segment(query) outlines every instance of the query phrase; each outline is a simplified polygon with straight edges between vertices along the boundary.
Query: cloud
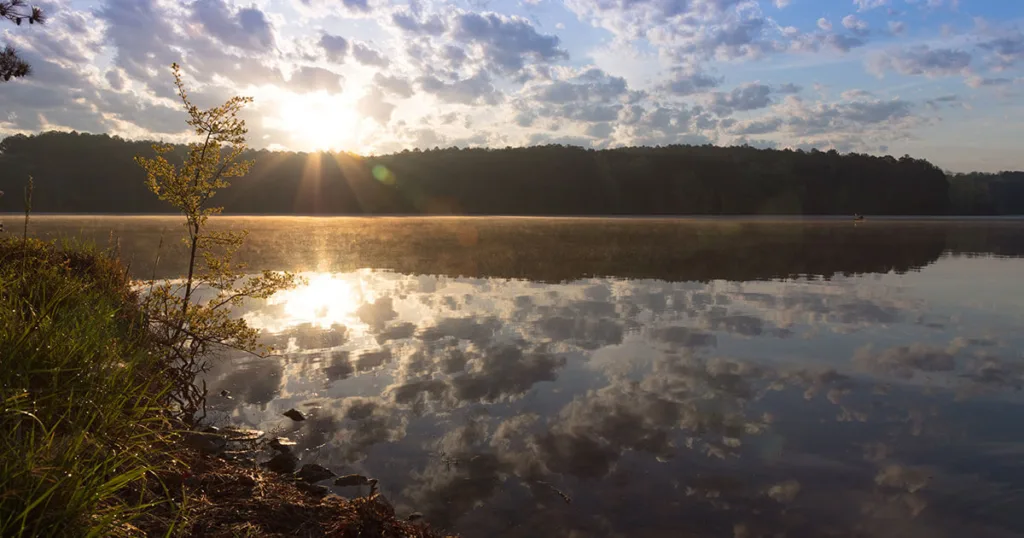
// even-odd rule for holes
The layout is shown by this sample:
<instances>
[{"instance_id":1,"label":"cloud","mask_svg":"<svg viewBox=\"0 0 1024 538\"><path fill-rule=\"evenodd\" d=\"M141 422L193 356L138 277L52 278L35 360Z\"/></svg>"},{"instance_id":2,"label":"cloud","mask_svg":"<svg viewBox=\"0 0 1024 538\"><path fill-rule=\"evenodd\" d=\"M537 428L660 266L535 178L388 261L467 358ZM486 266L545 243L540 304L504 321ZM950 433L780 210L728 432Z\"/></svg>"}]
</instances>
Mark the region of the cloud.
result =
<instances>
[{"instance_id":1,"label":"cloud","mask_svg":"<svg viewBox=\"0 0 1024 538\"><path fill-rule=\"evenodd\" d=\"M236 12L232 12L223 0L197 0L190 6L193 21L203 26L207 33L226 45L256 51L266 51L274 46L274 35L272 26L263 12L255 7L242 8Z\"/></svg>"},{"instance_id":2,"label":"cloud","mask_svg":"<svg viewBox=\"0 0 1024 538\"><path fill-rule=\"evenodd\" d=\"M964 51L946 48L934 49L926 45L918 45L906 49L885 52L871 56L868 61L868 70L881 78L888 71L894 71L904 75L923 75L931 78L961 74L968 68L972 59L970 54Z\"/></svg>"},{"instance_id":3,"label":"cloud","mask_svg":"<svg viewBox=\"0 0 1024 538\"><path fill-rule=\"evenodd\" d=\"M163 10L155 0L106 0L96 11L97 17L106 24L105 41L115 49L114 64L123 69L129 77L150 84L153 72L163 72L171 63L180 59L171 48L172 44L180 42L181 38L171 24L176 15Z\"/></svg>"},{"instance_id":4,"label":"cloud","mask_svg":"<svg viewBox=\"0 0 1024 538\"><path fill-rule=\"evenodd\" d=\"M495 87L486 71L480 71L470 77L447 82L431 75L420 76L416 81L422 91L434 95L441 101L445 103L470 105L475 104L483 104L492 105L500 103L504 98L503 94Z\"/></svg>"},{"instance_id":5,"label":"cloud","mask_svg":"<svg viewBox=\"0 0 1024 538\"><path fill-rule=\"evenodd\" d=\"M404 11L397 11L392 14L391 20L395 26L407 33L421 35L439 36L445 32L446 28L445 22L438 16L436 15L420 20L411 13Z\"/></svg>"},{"instance_id":6,"label":"cloud","mask_svg":"<svg viewBox=\"0 0 1024 538\"><path fill-rule=\"evenodd\" d=\"M590 102L607 103L615 101L627 93L627 84L624 78L610 76L600 69L591 68L567 80L553 81L535 86L532 91L532 99L541 103L560 104L579 102Z\"/></svg>"},{"instance_id":7,"label":"cloud","mask_svg":"<svg viewBox=\"0 0 1024 538\"><path fill-rule=\"evenodd\" d=\"M382 90L375 87L368 92L365 96L361 98L357 104L357 110L363 115L374 120L382 126L386 126L390 121L395 105L386 101ZM385 340L390 338L391 334L383 336ZM409 331L410 335L413 331Z\"/></svg>"},{"instance_id":8,"label":"cloud","mask_svg":"<svg viewBox=\"0 0 1024 538\"><path fill-rule=\"evenodd\" d=\"M369 66L382 67L387 67L389 63L388 59L378 51L371 48L367 45L362 43L355 43L352 47L352 55L355 60L361 64Z\"/></svg>"},{"instance_id":9,"label":"cloud","mask_svg":"<svg viewBox=\"0 0 1024 538\"><path fill-rule=\"evenodd\" d=\"M733 134L744 135L756 135L772 133L777 131L783 126L783 119L778 117L759 120L751 120L738 123L730 130Z\"/></svg>"},{"instance_id":10,"label":"cloud","mask_svg":"<svg viewBox=\"0 0 1024 538\"><path fill-rule=\"evenodd\" d=\"M105 74L105 78L108 82L111 88L116 91L120 91L124 88L125 82L124 78L120 70L116 69L110 69Z\"/></svg>"},{"instance_id":11,"label":"cloud","mask_svg":"<svg viewBox=\"0 0 1024 538\"><path fill-rule=\"evenodd\" d=\"M324 33L320 38L318 42L319 47L324 51L325 55L329 61L337 63L342 63L348 54L349 48L349 42L343 37Z\"/></svg>"},{"instance_id":12,"label":"cloud","mask_svg":"<svg viewBox=\"0 0 1024 538\"><path fill-rule=\"evenodd\" d=\"M1024 58L1024 34L1018 29L1014 28L1013 30L1002 32L1002 35L988 39L979 45L980 48L989 52L992 54L991 62L994 68L1002 70L1009 68L1015 65Z\"/></svg>"},{"instance_id":13,"label":"cloud","mask_svg":"<svg viewBox=\"0 0 1024 538\"><path fill-rule=\"evenodd\" d=\"M699 72L690 72L683 70L676 70L671 78L660 85L659 89L672 94L680 96L684 96L699 93L718 86L724 79L715 77Z\"/></svg>"},{"instance_id":14,"label":"cloud","mask_svg":"<svg viewBox=\"0 0 1024 538\"><path fill-rule=\"evenodd\" d=\"M521 71L527 62L551 62L568 58L568 53L560 47L559 37L552 35L540 34L527 19L493 13L460 12L453 19L452 37L456 40L480 46L487 65L502 73L511 74Z\"/></svg>"},{"instance_id":15,"label":"cloud","mask_svg":"<svg viewBox=\"0 0 1024 538\"><path fill-rule=\"evenodd\" d=\"M757 83L749 83L736 88L729 92L713 92L707 105L719 116L728 116L739 111L748 111L768 107L771 103L772 90L770 86Z\"/></svg>"},{"instance_id":16,"label":"cloud","mask_svg":"<svg viewBox=\"0 0 1024 538\"><path fill-rule=\"evenodd\" d=\"M867 22L853 15L847 15L842 20L842 25L847 29L858 35L867 35L868 31L868 26Z\"/></svg>"},{"instance_id":17,"label":"cloud","mask_svg":"<svg viewBox=\"0 0 1024 538\"><path fill-rule=\"evenodd\" d=\"M413 89L411 83L402 77L385 75L379 72L374 75L373 81L376 86L386 93L403 98L407 98L413 96Z\"/></svg>"},{"instance_id":18,"label":"cloud","mask_svg":"<svg viewBox=\"0 0 1024 538\"><path fill-rule=\"evenodd\" d=\"M371 10L368 0L342 0L342 4L347 8L353 11L362 12L367 12Z\"/></svg>"},{"instance_id":19,"label":"cloud","mask_svg":"<svg viewBox=\"0 0 1024 538\"><path fill-rule=\"evenodd\" d=\"M885 6L889 4L889 0L853 0L853 3L858 6L858 11L866 11Z\"/></svg>"},{"instance_id":20,"label":"cloud","mask_svg":"<svg viewBox=\"0 0 1024 538\"><path fill-rule=\"evenodd\" d=\"M1014 83L1014 79L1003 77L985 77L974 75L965 78L965 84L971 88L994 87L1010 85Z\"/></svg>"},{"instance_id":21,"label":"cloud","mask_svg":"<svg viewBox=\"0 0 1024 538\"><path fill-rule=\"evenodd\" d=\"M302 66L293 72L288 82L290 87L295 91L303 93L321 91L325 91L329 93L338 93L342 91L343 77L339 74L324 68L311 66Z\"/></svg>"}]
</instances>

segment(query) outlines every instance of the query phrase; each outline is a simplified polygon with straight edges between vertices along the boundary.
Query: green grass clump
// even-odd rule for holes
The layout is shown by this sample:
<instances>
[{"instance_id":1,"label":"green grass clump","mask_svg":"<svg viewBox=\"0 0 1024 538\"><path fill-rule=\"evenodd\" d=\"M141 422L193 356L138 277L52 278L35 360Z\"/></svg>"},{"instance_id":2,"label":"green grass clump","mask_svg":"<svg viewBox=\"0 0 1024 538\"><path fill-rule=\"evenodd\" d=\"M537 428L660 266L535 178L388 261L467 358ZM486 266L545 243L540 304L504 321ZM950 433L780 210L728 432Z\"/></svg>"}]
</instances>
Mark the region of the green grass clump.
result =
<instances>
[{"instance_id":1,"label":"green grass clump","mask_svg":"<svg viewBox=\"0 0 1024 538\"><path fill-rule=\"evenodd\" d=\"M112 255L84 247L57 247L49 242L0 239L0 536L129 536L142 534L135 524L168 496L157 478L171 463L163 447L172 428L160 403L169 385L158 355L150 352L144 320L124 269Z\"/></svg>"}]
</instances>

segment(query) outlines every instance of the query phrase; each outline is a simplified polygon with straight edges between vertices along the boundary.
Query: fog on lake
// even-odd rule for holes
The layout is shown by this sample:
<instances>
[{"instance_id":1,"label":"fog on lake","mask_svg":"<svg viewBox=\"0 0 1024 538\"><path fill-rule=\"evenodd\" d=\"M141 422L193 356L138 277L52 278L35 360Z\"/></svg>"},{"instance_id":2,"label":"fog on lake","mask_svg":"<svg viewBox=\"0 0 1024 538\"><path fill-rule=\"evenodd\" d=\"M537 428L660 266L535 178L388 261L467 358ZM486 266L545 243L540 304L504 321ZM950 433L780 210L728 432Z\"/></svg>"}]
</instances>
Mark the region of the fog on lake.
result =
<instances>
[{"instance_id":1,"label":"fog on lake","mask_svg":"<svg viewBox=\"0 0 1024 538\"><path fill-rule=\"evenodd\" d=\"M1024 220L849 220L408 218L235 218L213 219L213 227L250 229L242 257L253 268L298 271L307 284L246 305L240 314L280 351L276 357L226 356L206 376L213 422L247 426L293 438L303 462L375 477L400 514L419 510L430 523L471 536L735 536L1006 537L1024 535L1024 331ZM184 268L179 221L166 217L34 216L33 232L44 237L81 236L118 248L137 278L176 278ZM310 417L296 423L281 414L294 407ZM340 495L356 495L356 488L334 487Z\"/></svg>"}]
</instances>

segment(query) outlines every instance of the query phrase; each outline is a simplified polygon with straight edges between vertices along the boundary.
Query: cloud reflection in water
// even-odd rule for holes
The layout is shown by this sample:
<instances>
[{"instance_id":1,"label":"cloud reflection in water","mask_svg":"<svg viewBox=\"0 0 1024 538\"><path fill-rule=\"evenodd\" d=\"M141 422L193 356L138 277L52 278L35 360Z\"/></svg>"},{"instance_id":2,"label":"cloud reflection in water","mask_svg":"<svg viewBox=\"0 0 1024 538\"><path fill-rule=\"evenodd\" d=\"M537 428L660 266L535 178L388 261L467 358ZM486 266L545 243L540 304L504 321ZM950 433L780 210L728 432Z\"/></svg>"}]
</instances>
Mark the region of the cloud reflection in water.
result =
<instances>
[{"instance_id":1,"label":"cloud reflection in water","mask_svg":"<svg viewBox=\"0 0 1024 538\"><path fill-rule=\"evenodd\" d=\"M983 410L988 418L1021 416L1022 342L1020 334L991 334L991 326L972 321L976 312L929 306L937 298L917 293L918 274L779 281L675 283L654 280L588 279L556 284L359 271L351 273L310 275L309 285L274 297L246 312L246 319L287 352L281 358L224 360L208 376L211 392L226 388L242 397L213 406L224 418L298 436L304 460L376 476L399 509L423 511L429 521L475 536L662 535L685 524L694 535L921 536L1007 536L1024 531L1024 520L997 507L985 511L965 500L949 509L929 509L971 478L977 496L1003 491L995 465L1010 465L1007 455L963 464L965 455L980 453L985 420L964 422L964 409ZM312 419L298 426L280 418L281 410L308 405ZM1023 320L1020 311L984 311L1010 325ZM918 323L923 317L946 320L942 328ZM1019 470L1017 488L1008 490L1019 500L1024 473ZM1024 446L1024 438L1010 436L999 441ZM980 521L997 522L982 532ZM572 497L570 506L554 490Z\"/></svg>"}]
</instances>

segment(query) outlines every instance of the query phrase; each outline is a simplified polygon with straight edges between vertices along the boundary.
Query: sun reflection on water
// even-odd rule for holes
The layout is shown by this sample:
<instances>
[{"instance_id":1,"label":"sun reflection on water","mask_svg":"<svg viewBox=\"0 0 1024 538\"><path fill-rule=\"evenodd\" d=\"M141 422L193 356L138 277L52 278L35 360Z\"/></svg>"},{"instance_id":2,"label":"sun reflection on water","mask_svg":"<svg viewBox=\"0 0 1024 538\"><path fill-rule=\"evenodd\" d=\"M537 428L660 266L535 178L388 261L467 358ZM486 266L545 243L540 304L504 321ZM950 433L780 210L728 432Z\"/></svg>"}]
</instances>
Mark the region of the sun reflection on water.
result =
<instances>
[{"instance_id":1,"label":"sun reflection on water","mask_svg":"<svg viewBox=\"0 0 1024 538\"><path fill-rule=\"evenodd\" d=\"M370 290L366 289L358 274L313 273L302 275L308 282L295 288L279 292L268 299L266 304L279 313L268 319L249 320L254 326L272 332L278 332L289 327L306 324L325 329L335 325L350 326L359 322L355 312L361 304L372 299Z\"/></svg>"}]
</instances>

